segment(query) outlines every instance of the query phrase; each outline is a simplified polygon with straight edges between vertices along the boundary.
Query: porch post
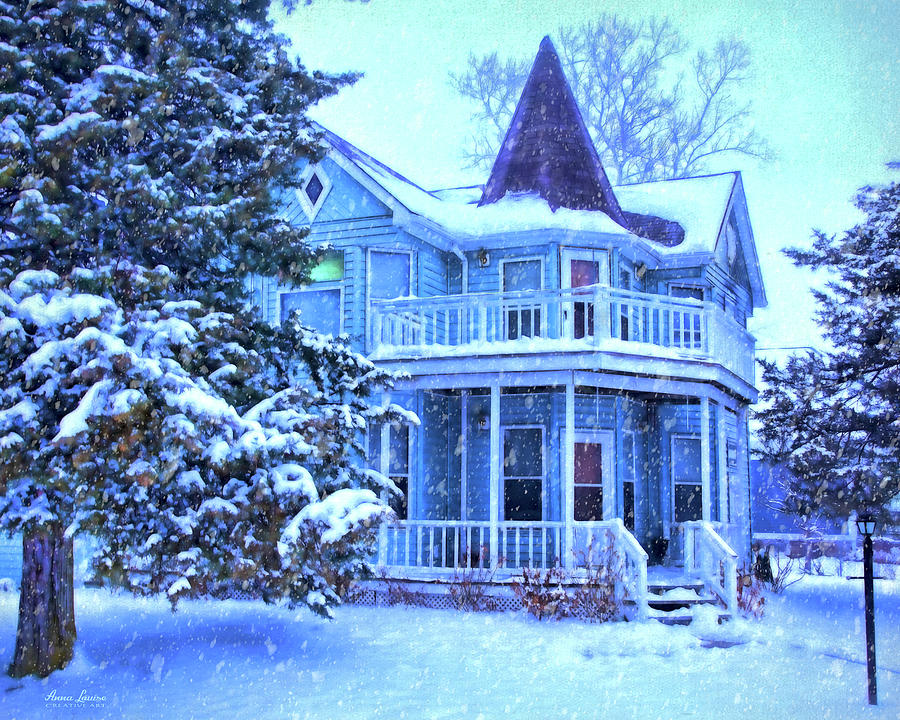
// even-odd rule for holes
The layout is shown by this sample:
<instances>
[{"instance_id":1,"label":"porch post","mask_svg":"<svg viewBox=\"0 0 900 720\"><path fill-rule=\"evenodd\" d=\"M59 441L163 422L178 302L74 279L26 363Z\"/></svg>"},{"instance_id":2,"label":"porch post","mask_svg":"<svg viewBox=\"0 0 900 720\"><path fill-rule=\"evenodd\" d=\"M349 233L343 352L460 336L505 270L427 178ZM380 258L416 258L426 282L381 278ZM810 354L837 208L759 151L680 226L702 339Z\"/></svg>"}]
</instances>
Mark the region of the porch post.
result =
<instances>
[{"instance_id":1,"label":"porch post","mask_svg":"<svg viewBox=\"0 0 900 720\"><path fill-rule=\"evenodd\" d=\"M390 445L390 424L387 422L381 423L380 432L379 471L384 477L389 477ZM379 565L384 566L387 562L388 546L387 525L383 522L379 528ZM387 408L391 402L391 395L389 391L382 394L382 401L383 407Z\"/></svg>"},{"instance_id":2,"label":"porch post","mask_svg":"<svg viewBox=\"0 0 900 720\"><path fill-rule=\"evenodd\" d=\"M728 515L728 479L727 456L727 440L725 420L725 407L720 401L716 407L717 455L718 501L719 499L718 520L724 525L730 522ZM730 537L730 533L725 536Z\"/></svg>"},{"instance_id":3,"label":"porch post","mask_svg":"<svg viewBox=\"0 0 900 720\"><path fill-rule=\"evenodd\" d=\"M574 392L574 378L565 385L565 412L563 470L565 500L563 509L565 526L565 552L562 558L565 567L571 568L574 561L574 438L575 413Z\"/></svg>"},{"instance_id":4,"label":"porch post","mask_svg":"<svg viewBox=\"0 0 900 720\"><path fill-rule=\"evenodd\" d=\"M701 479L702 501L702 521L709 521L711 517L711 474L710 451L710 409L708 396L702 396L701 401L700 411L701 434Z\"/></svg>"},{"instance_id":5,"label":"porch post","mask_svg":"<svg viewBox=\"0 0 900 720\"><path fill-rule=\"evenodd\" d=\"M468 390L462 390L460 394L461 398L461 423L460 464L460 519L464 522L468 521L467 512L467 477L468 455L467 451L468 439Z\"/></svg>"},{"instance_id":6,"label":"porch post","mask_svg":"<svg viewBox=\"0 0 900 720\"><path fill-rule=\"evenodd\" d=\"M489 496L490 514L490 558L491 568L496 568L499 564L498 529L500 499L499 494L501 459L500 414L500 392L499 381L491 386L490 403L490 492Z\"/></svg>"}]
</instances>

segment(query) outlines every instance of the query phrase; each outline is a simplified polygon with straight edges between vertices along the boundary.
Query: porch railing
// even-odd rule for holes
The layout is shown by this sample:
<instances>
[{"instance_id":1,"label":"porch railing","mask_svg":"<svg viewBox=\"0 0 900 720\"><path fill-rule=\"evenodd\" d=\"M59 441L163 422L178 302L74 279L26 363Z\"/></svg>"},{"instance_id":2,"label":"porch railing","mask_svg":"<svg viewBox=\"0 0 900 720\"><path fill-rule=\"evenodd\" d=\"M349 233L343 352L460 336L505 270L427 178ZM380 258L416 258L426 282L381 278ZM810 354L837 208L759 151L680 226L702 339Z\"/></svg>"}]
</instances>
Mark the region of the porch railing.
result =
<instances>
[{"instance_id":1,"label":"porch railing","mask_svg":"<svg viewBox=\"0 0 900 720\"><path fill-rule=\"evenodd\" d=\"M642 618L647 615L647 554L619 518L607 521L574 524L571 550L566 539L566 523L556 521L506 521L497 523L497 566L491 567L491 523L487 521L431 520L407 520L382 526L377 562L378 566L428 574L450 574L477 569L508 575L525 567L541 569L563 566L576 571L585 564L599 561L602 550L609 546L618 552L623 564L623 580L628 597L634 601Z\"/></svg>"},{"instance_id":2,"label":"porch railing","mask_svg":"<svg viewBox=\"0 0 900 720\"><path fill-rule=\"evenodd\" d=\"M744 379L752 380L754 340L745 329L716 305L689 298L677 298L594 285L584 287L544 290L470 294L372 301L369 347L374 356L386 357L414 354L448 355L490 352L532 352L587 349L624 343L642 343L641 354L709 359L724 365Z\"/></svg>"},{"instance_id":3,"label":"porch railing","mask_svg":"<svg viewBox=\"0 0 900 720\"><path fill-rule=\"evenodd\" d=\"M683 523L684 539L684 562L685 572L701 579L716 594L731 613L737 613L737 554L708 521L691 521Z\"/></svg>"}]
</instances>

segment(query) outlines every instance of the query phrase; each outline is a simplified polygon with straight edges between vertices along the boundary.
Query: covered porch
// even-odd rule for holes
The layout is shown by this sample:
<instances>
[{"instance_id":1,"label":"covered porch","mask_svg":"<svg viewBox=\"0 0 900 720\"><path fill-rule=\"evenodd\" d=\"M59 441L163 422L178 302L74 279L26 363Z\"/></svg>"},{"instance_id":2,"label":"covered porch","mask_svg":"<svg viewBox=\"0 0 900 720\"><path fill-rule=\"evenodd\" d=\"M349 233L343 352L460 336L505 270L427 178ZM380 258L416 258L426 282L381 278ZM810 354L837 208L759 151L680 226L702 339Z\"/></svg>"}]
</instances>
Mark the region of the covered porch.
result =
<instances>
[{"instance_id":1,"label":"covered porch","mask_svg":"<svg viewBox=\"0 0 900 720\"><path fill-rule=\"evenodd\" d=\"M724 597L738 557L745 554L746 486L738 470L746 461L746 407L707 384L667 380L664 393L653 379L570 371L490 377L485 385L467 384L467 388L440 387L439 377L412 381L405 403L419 414L421 425L414 429L381 428L378 467L406 491L406 502L395 506L399 520L382 528L376 564L392 576L412 579L449 578L477 569L489 571L495 579L514 576L524 568L563 567L575 575L611 547L623 563L630 596L646 596L648 564L664 564L715 580Z\"/></svg>"}]
</instances>

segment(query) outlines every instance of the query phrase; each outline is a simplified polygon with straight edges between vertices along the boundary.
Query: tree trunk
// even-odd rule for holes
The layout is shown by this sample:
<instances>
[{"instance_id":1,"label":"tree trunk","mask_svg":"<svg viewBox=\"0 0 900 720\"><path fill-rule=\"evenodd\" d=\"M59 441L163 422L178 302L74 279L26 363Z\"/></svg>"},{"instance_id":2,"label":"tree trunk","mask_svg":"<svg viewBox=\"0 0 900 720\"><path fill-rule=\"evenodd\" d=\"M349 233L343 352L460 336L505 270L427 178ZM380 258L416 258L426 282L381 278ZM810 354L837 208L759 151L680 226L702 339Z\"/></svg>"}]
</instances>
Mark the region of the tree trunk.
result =
<instances>
[{"instance_id":1,"label":"tree trunk","mask_svg":"<svg viewBox=\"0 0 900 720\"><path fill-rule=\"evenodd\" d=\"M74 563L72 541L64 538L62 528L57 525L39 527L27 533L23 541L23 562L16 644L13 661L8 670L12 677L35 675L45 677L55 670L64 668L72 658L76 631L74 613L73 572Z\"/></svg>"}]
</instances>

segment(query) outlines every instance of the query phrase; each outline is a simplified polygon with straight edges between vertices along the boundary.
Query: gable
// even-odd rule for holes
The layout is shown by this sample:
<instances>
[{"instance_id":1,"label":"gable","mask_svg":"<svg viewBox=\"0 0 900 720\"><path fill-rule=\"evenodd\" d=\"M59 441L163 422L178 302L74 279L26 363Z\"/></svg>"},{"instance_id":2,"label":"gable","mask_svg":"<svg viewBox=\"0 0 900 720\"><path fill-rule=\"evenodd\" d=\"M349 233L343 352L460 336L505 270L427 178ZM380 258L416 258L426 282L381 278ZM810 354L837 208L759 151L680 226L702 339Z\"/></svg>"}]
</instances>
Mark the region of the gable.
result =
<instances>
[{"instance_id":1,"label":"gable","mask_svg":"<svg viewBox=\"0 0 900 720\"><path fill-rule=\"evenodd\" d=\"M311 219L309 201L300 196L305 190L301 187L283 192L284 208L283 215L288 221L298 224L322 223L371 217L389 217L392 211L370 191L364 187L330 157L327 157L315 166L316 175L324 182L322 201ZM305 161L298 166L297 173L308 176L313 169Z\"/></svg>"},{"instance_id":2,"label":"gable","mask_svg":"<svg viewBox=\"0 0 900 720\"><path fill-rule=\"evenodd\" d=\"M722 223L715 250L715 262L726 272L736 285L745 289L750 295L752 306L763 307L767 305L767 301L741 180L739 174Z\"/></svg>"}]
</instances>

